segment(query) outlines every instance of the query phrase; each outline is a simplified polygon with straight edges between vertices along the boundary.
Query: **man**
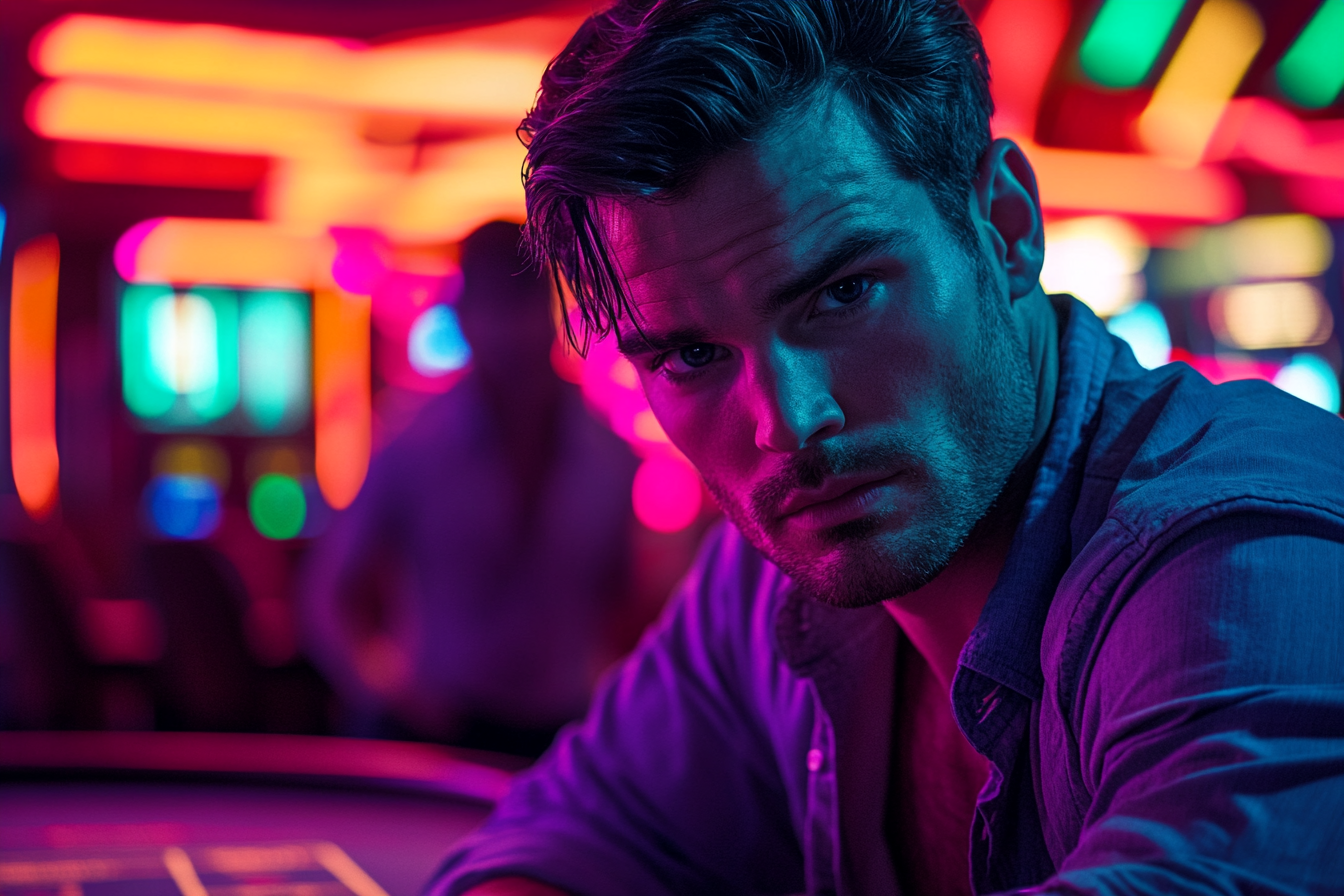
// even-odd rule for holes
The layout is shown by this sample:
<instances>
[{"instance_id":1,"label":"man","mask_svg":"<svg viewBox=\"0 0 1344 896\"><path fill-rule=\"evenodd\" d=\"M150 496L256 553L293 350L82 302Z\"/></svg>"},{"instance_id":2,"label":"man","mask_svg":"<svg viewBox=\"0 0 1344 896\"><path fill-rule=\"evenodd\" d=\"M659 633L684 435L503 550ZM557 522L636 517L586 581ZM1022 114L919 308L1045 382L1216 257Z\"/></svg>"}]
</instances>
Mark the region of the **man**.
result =
<instances>
[{"instance_id":1,"label":"man","mask_svg":"<svg viewBox=\"0 0 1344 896\"><path fill-rule=\"evenodd\" d=\"M550 282L520 256L520 225L499 221L482 225L462 244L463 291L455 307L473 353L471 371L452 391L435 399L373 462L368 483L350 509L338 517L309 558L304 605L310 652L342 696L353 731L414 736L535 757L544 750L560 725L583 714L598 670L619 653L608 637L618 617L630 611L627 554L634 525L629 495L637 461L622 441L588 413L579 394L550 369L553 338Z\"/></svg>"},{"instance_id":2,"label":"man","mask_svg":"<svg viewBox=\"0 0 1344 896\"><path fill-rule=\"evenodd\" d=\"M1182 364L1147 373L1079 302L1041 292L1042 216L1030 164L1012 142L990 139L986 65L977 33L951 0L629 0L590 20L548 70L527 132L530 234L577 296L590 331L614 330L668 435L697 466L733 523L709 538L679 597L577 726L514 789L485 827L451 855L431 892L627 894L702 893L1123 893L1342 892L1344 864L1344 424L1258 383L1213 387Z\"/></svg>"}]
</instances>

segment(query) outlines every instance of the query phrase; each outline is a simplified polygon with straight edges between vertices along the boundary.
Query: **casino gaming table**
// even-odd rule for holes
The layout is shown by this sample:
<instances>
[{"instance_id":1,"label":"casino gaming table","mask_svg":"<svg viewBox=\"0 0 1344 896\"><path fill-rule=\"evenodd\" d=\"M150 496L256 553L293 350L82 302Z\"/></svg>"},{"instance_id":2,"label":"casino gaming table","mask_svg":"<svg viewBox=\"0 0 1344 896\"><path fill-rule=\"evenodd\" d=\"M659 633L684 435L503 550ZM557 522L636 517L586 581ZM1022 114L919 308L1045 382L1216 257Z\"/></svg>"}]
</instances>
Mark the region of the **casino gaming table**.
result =
<instances>
[{"instance_id":1,"label":"casino gaming table","mask_svg":"<svg viewBox=\"0 0 1344 896\"><path fill-rule=\"evenodd\" d=\"M506 758L421 744L303 736L150 732L4 732L0 734L0 896L396 896L416 894L452 844L480 823L520 765Z\"/></svg>"}]
</instances>

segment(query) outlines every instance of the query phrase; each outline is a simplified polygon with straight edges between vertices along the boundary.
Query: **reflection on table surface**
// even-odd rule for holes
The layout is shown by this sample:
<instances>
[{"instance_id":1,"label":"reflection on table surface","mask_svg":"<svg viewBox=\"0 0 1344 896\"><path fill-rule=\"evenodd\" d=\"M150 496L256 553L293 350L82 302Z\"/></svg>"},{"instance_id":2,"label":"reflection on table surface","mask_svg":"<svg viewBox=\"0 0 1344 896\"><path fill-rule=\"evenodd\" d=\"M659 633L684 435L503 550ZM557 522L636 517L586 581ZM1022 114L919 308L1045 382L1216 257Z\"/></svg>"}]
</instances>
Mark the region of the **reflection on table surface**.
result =
<instances>
[{"instance_id":1,"label":"reflection on table surface","mask_svg":"<svg viewBox=\"0 0 1344 896\"><path fill-rule=\"evenodd\" d=\"M79 896L182 894L186 896L287 896L379 895L416 894L451 845L480 822L508 782L509 772L488 756L469 756L422 744L242 735L44 732L0 734L0 894Z\"/></svg>"}]
</instances>

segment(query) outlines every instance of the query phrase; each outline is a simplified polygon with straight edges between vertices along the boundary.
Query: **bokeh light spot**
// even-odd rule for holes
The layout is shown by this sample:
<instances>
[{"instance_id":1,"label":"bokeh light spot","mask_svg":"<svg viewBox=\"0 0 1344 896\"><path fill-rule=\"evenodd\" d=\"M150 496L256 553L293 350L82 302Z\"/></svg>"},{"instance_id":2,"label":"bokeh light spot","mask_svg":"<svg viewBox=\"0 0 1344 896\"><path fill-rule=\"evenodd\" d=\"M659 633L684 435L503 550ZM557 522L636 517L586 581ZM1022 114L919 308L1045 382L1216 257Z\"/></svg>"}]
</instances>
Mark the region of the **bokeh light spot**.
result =
<instances>
[{"instance_id":1,"label":"bokeh light spot","mask_svg":"<svg viewBox=\"0 0 1344 896\"><path fill-rule=\"evenodd\" d=\"M1287 96L1299 105L1308 108L1322 108L1332 103L1344 88L1344 0L1325 0L1278 64L1276 74L1279 85Z\"/></svg>"},{"instance_id":2,"label":"bokeh light spot","mask_svg":"<svg viewBox=\"0 0 1344 896\"><path fill-rule=\"evenodd\" d=\"M1136 86L1146 78L1163 47L1184 5L1184 0L1107 0L1089 29L1079 49L1079 56L1084 72L1093 80L1102 85L1119 88Z\"/></svg>"},{"instance_id":3,"label":"bokeh light spot","mask_svg":"<svg viewBox=\"0 0 1344 896\"><path fill-rule=\"evenodd\" d=\"M303 486L291 476L273 473L259 477L252 487L249 497L249 512L254 526L263 536L273 539L287 539L295 537L303 530L307 509Z\"/></svg>"},{"instance_id":4,"label":"bokeh light spot","mask_svg":"<svg viewBox=\"0 0 1344 896\"><path fill-rule=\"evenodd\" d=\"M220 493L214 482L203 476L177 475L155 476L147 485L144 498L150 522L158 533L170 538L188 540L208 537L217 529L221 518Z\"/></svg>"},{"instance_id":5,"label":"bokeh light spot","mask_svg":"<svg viewBox=\"0 0 1344 896\"><path fill-rule=\"evenodd\" d=\"M1339 413L1341 397L1339 378L1329 364L1319 356L1303 353L1294 356L1273 378L1274 385L1294 396L1333 413Z\"/></svg>"},{"instance_id":6,"label":"bokeh light spot","mask_svg":"<svg viewBox=\"0 0 1344 896\"><path fill-rule=\"evenodd\" d=\"M1109 319L1106 324L1108 330L1128 343L1140 364L1146 368L1152 369L1165 364L1170 360L1172 346L1169 329L1161 310L1151 303L1141 302L1130 309Z\"/></svg>"},{"instance_id":7,"label":"bokeh light spot","mask_svg":"<svg viewBox=\"0 0 1344 896\"><path fill-rule=\"evenodd\" d=\"M1110 216L1091 216L1070 219L1047 225L1045 234L1046 252L1040 279L1046 292L1070 292L1103 317L1117 313L1142 298L1146 287L1141 272L1150 252L1141 232L1123 219Z\"/></svg>"},{"instance_id":8,"label":"bokeh light spot","mask_svg":"<svg viewBox=\"0 0 1344 896\"><path fill-rule=\"evenodd\" d=\"M408 337L407 348L410 364L421 375L429 377L438 376L462 368L469 360L471 355L470 348L459 326L456 314L447 305L437 304L423 312L412 325Z\"/></svg>"},{"instance_id":9,"label":"bokeh light spot","mask_svg":"<svg viewBox=\"0 0 1344 896\"><path fill-rule=\"evenodd\" d=\"M659 532L668 533L682 530L691 524L699 514L702 501L700 480L694 468L686 461L678 457L655 456L645 460L636 472L632 493L634 511L638 520L649 529Z\"/></svg>"}]
</instances>

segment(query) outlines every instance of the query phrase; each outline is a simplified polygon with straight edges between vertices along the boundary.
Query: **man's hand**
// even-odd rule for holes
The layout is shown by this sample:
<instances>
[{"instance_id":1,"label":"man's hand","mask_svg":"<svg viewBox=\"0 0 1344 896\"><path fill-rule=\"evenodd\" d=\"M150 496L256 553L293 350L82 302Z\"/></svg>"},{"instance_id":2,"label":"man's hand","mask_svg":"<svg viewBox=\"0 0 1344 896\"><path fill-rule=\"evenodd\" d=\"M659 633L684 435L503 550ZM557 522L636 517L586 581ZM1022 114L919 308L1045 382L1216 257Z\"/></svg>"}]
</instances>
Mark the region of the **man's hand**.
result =
<instances>
[{"instance_id":1,"label":"man's hand","mask_svg":"<svg viewBox=\"0 0 1344 896\"><path fill-rule=\"evenodd\" d=\"M564 891L523 877L509 877L490 880L468 891L464 896L570 896Z\"/></svg>"}]
</instances>

